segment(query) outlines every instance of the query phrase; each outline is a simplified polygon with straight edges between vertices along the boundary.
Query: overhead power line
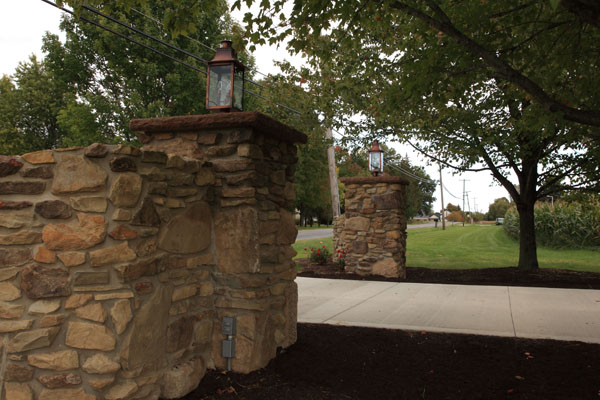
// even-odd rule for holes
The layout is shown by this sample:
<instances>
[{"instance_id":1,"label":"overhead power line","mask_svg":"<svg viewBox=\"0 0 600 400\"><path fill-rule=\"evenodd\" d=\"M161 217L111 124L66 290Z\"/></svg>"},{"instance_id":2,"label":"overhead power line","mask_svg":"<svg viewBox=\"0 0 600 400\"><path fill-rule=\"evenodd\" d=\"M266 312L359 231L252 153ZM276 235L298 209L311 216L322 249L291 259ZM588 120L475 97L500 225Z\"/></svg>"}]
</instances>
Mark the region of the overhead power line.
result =
<instances>
[{"instance_id":1,"label":"overhead power line","mask_svg":"<svg viewBox=\"0 0 600 400\"><path fill-rule=\"evenodd\" d=\"M447 193L452 197L453 197L459 200L462 200L462 198L456 196L451 193L445 186L444 184L443 188L446 192Z\"/></svg>"}]
</instances>

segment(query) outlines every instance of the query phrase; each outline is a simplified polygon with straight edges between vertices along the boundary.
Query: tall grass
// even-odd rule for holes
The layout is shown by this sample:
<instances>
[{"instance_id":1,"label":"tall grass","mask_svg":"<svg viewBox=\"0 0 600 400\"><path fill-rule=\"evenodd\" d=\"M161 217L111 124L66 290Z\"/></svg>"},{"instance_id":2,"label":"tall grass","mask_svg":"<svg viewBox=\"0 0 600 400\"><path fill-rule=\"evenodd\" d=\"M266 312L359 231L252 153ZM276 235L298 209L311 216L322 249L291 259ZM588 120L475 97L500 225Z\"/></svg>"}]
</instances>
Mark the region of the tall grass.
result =
<instances>
[{"instance_id":1,"label":"tall grass","mask_svg":"<svg viewBox=\"0 0 600 400\"><path fill-rule=\"evenodd\" d=\"M557 202L553 205L544 202L535 206L535 226L536 240L539 245L557 248L573 248L600 247L600 202L584 203L575 203ZM505 215L504 228L506 233L514 239L519 239L519 217L516 209L510 208Z\"/></svg>"}]
</instances>

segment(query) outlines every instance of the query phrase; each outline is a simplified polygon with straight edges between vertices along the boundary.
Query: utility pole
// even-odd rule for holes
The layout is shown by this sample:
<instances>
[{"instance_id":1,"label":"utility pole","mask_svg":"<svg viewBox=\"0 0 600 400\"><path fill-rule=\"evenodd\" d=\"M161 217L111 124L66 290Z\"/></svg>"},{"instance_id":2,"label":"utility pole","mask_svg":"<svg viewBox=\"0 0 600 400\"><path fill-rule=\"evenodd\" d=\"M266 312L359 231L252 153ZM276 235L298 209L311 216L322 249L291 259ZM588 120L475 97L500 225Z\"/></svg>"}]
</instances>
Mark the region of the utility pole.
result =
<instances>
[{"instance_id":1,"label":"utility pole","mask_svg":"<svg viewBox=\"0 0 600 400\"><path fill-rule=\"evenodd\" d=\"M337 178L336 166L334 149L333 144L332 130L329 126L325 131L326 135L326 138L331 141L327 151L328 158L329 176L333 217L334 219L340 216L341 211L340 209L339 192Z\"/></svg>"},{"instance_id":2,"label":"utility pole","mask_svg":"<svg viewBox=\"0 0 600 400\"><path fill-rule=\"evenodd\" d=\"M463 218L462 224L464 228L465 222L465 198L466 190L466 186L465 182L469 180L463 179L462 178L463 184L463 199L462 216L462 220Z\"/></svg>"},{"instance_id":3,"label":"utility pole","mask_svg":"<svg viewBox=\"0 0 600 400\"><path fill-rule=\"evenodd\" d=\"M442 206L441 209L442 229L445 230L445 210L443 194L443 190L442 173L442 169L441 164L439 164L440 178L440 186L441 202Z\"/></svg>"},{"instance_id":4,"label":"utility pole","mask_svg":"<svg viewBox=\"0 0 600 400\"><path fill-rule=\"evenodd\" d=\"M467 204L468 209L469 211L470 219L470 223L473 224L473 215L470 208L470 202L468 197L468 193L470 192L466 192Z\"/></svg>"}]
</instances>

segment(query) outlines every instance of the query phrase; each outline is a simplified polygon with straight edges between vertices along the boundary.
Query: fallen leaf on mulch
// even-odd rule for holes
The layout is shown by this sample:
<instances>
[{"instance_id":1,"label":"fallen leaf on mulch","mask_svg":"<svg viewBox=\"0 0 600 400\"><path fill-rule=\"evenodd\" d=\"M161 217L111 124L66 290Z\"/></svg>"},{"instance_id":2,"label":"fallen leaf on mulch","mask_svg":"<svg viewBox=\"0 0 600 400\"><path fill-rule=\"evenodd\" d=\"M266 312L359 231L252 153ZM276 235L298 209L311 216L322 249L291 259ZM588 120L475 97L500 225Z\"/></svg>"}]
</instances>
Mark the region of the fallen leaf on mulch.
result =
<instances>
[{"instance_id":1,"label":"fallen leaf on mulch","mask_svg":"<svg viewBox=\"0 0 600 400\"><path fill-rule=\"evenodd\" d=\"M525 378L521 376L518 376L518 375L514 377L518 380L525 380Z\"/></svg>"},{"instance_id":2,"label":"fallen leaf on mulch","mask_svg":"<svg viewBox=\"0 0 600 400\"><path fill-rule=\"evenodd\" d=\"M508 389L507 392L508 393L513 393L514 391L514 389L510 388L512 389Z\"/></svg>"},{"instance_id":3,"label":"fallen leaf on mulch","mask_svg":"<svg viewBox=\"0 0 600 400\"><path fill-rule=\"evenodd\" d=\"M534 358L529 352L525 352L524 354L527 358L528 359L532 359Z\"/></svg>"}]
</instances>

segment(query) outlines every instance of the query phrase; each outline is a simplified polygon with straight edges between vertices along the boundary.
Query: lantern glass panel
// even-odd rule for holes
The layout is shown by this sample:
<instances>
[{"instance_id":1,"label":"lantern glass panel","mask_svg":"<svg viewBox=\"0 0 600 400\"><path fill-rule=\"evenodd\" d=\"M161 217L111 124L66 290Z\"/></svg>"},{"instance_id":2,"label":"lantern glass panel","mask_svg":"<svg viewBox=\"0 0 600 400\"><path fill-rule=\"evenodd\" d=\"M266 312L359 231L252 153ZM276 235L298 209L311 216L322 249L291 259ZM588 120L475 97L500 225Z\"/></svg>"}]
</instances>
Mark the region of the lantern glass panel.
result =
<instances>
[{"instance_id":1,"label":"lantern glass panel","mask_svg":"<svg viewBox=\"0 0 600 400\"><path fill-rule=\"evenodd\" d=\"M382 153L378 152L371 152L370 155L370 170L373 170L380 171L382 162L381 157L382 157Z\"/></svg>"},{"instance_id":2,"label":"lantern glass panel","mask_svg":"<svg viewBox=\"0 0 600 400\"><path fill-rule=\"evenodd\" d=\"M208 99L209 103L209 107L230 106L231 104L231 73L232 65L226 65L222 66L210 66L210 75L209 79L210 83L209 94Z\"/></svg>"},{"instance_id":3,"label":"lantern glass panel","mask_svg":"<svg viewBox=\"0 0 600 400\"><path fill-rule=\"evenodd\" d=\"M244 77L244 71L236 69L234 75L234 79L233 102L233 107L239 110L242 110L243 104L242 105L243 99Z\"/></svg>"}]
</instances>

